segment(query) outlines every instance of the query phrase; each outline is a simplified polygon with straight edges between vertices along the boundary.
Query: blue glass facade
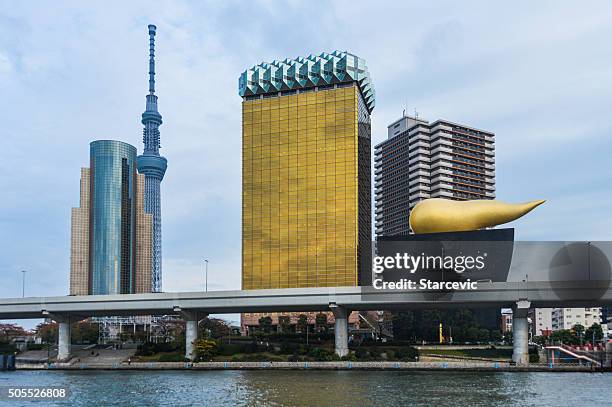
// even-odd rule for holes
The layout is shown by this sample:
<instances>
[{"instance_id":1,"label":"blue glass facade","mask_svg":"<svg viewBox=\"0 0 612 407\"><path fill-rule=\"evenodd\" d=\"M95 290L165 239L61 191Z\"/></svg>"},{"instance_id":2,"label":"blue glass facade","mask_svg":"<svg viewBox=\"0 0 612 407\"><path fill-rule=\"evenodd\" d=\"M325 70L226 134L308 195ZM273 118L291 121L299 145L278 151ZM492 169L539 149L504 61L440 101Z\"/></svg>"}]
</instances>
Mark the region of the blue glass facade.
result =
<instances>
[{"instance_id":1,"label":"blue glass facade","mask_svg":"<svg viewBox=\"0 0 612 407\"><path fill-rule=\"evenodd\" d=\"M128 293L134 292L136 225L136 182L137 152L135 147L123 142L110 140L101 140L90 143L91 193L91 205L90 220L91 224L90 269L90 293L96 295Z\"/></svg>"}]
</instances>

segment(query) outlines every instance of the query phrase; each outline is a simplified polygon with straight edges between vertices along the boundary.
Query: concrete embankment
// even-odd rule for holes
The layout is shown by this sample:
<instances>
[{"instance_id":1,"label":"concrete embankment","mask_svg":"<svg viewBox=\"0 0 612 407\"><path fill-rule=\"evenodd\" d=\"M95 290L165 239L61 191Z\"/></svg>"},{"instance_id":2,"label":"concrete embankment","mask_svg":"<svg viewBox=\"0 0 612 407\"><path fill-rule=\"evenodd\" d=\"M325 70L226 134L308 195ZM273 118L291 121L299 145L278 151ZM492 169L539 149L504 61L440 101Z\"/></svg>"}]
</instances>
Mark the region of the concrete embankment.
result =
<instances>
[{"instance_id":1,"label":"concrete embankment","mask_svg":"<svg viewBox=\"0 0 612 407\"><path fill-rule=\"evenodd\" d=\"M197 363L181 362L142 362L103 364L87 364L74 361L70 363L32 364L17 364L17 370L160 370L389 370L416 371L437 370L460 371L501 371L508 372L523 371L588 372L594 371L589 366L571 365L557 365L551 366L542 364L522 366L516 366L506 362L476 362L472 361L458 362L364 362L337 361L333 362L201 362Z\"/></svg>"}]
</instances>

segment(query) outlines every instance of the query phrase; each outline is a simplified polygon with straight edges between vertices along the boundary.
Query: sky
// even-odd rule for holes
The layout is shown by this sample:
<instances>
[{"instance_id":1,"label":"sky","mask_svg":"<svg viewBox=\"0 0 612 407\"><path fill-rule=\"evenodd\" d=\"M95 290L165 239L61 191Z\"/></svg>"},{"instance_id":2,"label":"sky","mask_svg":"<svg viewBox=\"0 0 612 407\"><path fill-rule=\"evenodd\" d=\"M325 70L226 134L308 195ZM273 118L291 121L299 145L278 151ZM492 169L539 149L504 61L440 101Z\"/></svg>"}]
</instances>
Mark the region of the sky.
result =
<instances>
[{"instance_id":1,"label":"sky","mask_svg":"<svg viewBox=\"0 0 612 407\"><path fill-rule=\"evenodd\" d=\"M446 119L495 132L497 199L514 202L545 198L548 202L512 225L522 240L611 240L612 234L611 202L612 60L608 39L612 38L612 2L523 1L505 2L469 1L244 1L16 2L0 0L0 297L21 297L22 270L26 270L26 296L66 295L69 289L70 209L79 205L79 168L89 166L89 142L98 139L118 139L134 145L142 152L142 115L147 91L148 24L156 24L156 87L161 115L161 152L169 161L162 187L163 247L163 291L203 291L203 259L209 259L209 290L240 289L241 135L241 100L237 92L239 73L261 62L340 50L348 51L366 59L376 91L376 107L372 116L372 145L386 139L386 126L401 116L404 109L430 121Z\"/></svg>"}]
</instances>

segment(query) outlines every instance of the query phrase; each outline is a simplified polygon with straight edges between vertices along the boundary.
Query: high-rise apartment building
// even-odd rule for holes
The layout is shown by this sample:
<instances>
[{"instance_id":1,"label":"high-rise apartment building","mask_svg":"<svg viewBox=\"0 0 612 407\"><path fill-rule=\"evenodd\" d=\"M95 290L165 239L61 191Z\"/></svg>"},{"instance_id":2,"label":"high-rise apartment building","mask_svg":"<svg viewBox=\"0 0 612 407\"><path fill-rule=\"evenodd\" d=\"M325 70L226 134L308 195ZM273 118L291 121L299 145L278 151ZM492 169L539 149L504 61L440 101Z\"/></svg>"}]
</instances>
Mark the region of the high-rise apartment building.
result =
<instances>
[{"instance_id":1,"label":"high-rise apartment building","mask_svg":"<svg viewBox=\"0 0 612 407\"><path fill-rule=\"evenodd\" d=\"M529 316L531 320L531 331L533 336L539 336L546 335L553 330L552 308L536 308L529 311Z\"/></svg>"},{"instance_id":2,"label":"high-rise apartment building","mask_svg":"<svg viewBox=\"0 0 612 407\"><path fill-rule=\"evenodd\" d=\"M579 324L586 328L590 327L593 323L600 324L605 323L602 316L602 309L598 307L593 308L537 308L530 310L529 316L531 320L532 335L536 336L540 336L549 332L568 329L572 329L574 325Z\"/></svg>"},{"instance_id":3,"label":"high-rise apartment building","mask_svg":"<svg viewBox=\"0 0 612 407\"><path fill-rule=\"evenodd\" d=\"M380 236L404 235L409 233L409 212L420 200L428 198L440 198L456 200L495 199L495 166L494 133L444 120L438 120L432 123L419 118L404 115L388 126L388 139L375 146L375 175L376 209L375 216L376 234Z\"/></svg>"},{"instance_id":4,"label":"high-rise apartment building","mask_svg":"<svg viewBox=\"0 0 612 407\"><path fill-rule=\"evenodd\" d=\"M566 329L570 329L577 324L579 324L587 328L594 324L602 324L602 315L601 308L596 307L594 308L552 308L552 330L554 331Z\"/></svg>"},{"instance_id":5,"label":"high-rise apartment building","mask_svg":"<svg viewBox=\"0 0 612 407\"><path fill-rule=\"evenodd\" d=\"M136 173L136 148L123 142L110 140L101 140L90 143L90 168L81 168L80 193L80 207L72 209L70 295L118 294L151 292L152 250L152 216L144 211L144 203L145 177Z\"/></svg>"},{"instance_id":6,"label":"high-rise apartment building","mask_svg":"<svg viewBox=\"0 0 612 407\"><path fill-rule=\"evenodd\" d=\"M239 80L239 93L242 98L243 165L242 250L242 289L351 286L370 283L371 275L371 198L370 165L371 143L370 115L374 106L374 92L365 61L350 53L336 52L258 64L242 73Z\"/></svg>"},{"instance_id":7,"label":"high-rise apartment building","mask_svg":"<svg viewBox=\"0 0 612 407\"><path fill-rule=\"evenodd\" d=\"M160 134L159 127L162 123L162 117L158 110L158 98L155 94L155 69L154 50L156 30L156 25L149 25L149 93L146 97L146 110L142 115L144 151L142 155L137 158L138 172L145 175L145 187L144 206L146 213L152 214L153 224L153 237L152 260L153 268L151 282L153 292L161 292L162 276L162 242L161 219L161 196L160 187L167 168L167 161L165 157L160 156Z\"/></svg>"}]
</instances>

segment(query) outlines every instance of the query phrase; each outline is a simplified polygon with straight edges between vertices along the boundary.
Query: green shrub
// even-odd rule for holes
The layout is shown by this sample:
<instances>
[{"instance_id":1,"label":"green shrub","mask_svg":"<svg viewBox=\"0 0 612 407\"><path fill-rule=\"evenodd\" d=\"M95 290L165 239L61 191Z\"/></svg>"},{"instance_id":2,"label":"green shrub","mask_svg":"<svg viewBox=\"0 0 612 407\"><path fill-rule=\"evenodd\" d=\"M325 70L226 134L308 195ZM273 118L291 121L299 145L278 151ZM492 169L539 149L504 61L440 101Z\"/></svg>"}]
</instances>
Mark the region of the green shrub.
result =
<instances>
[{"instance_id":1,"label":"green shrub","mask_svg":"<svg viewBox=\"0 0 612 407\"><path fill-rule=\"evenodd\" d=\"M139 356L150 356L156 353L167 353L179 351L179 347L176 343L172 342L164 342L158 343L146 342L138 345L136 355Z\"/></svg>"},{"instance_id":2,"label":"green shrub","mask_svg":"<svg viewBox=\"0 0 612 407\"><path fill-rule=\"evenodd\" d=\"M248 362L267 362L284 361L284 358L278 356L265 353L255 353L251 354L236 355L232 357L232 361L237 361L237 362L241 361Z\"/></svg>"},{"instance_id":3,"label":"green shrub","mask_svg":"<svg viewBox=\"0 0 612 407\"><path fill-rule=\"evenodd\" d=\"M319 361L328 361L337 360L335 353L326 350L321 348L316 347L311 349L308 353L308 356L312 357L314 360Z\"/></svg>"},{"instance_id":4,"label":"green shrub","mask_svg":"<svg viewBox=\"0 0 612 407\"><path fill-rule=\"evenodd\" d=\"M357 359L355 353L349 353L349 354L340 358L343 361L356 361Z\"/></svg>"},{"instance_id":5,"label":"green shrub","mask_svg":"<svg viewBox=\"0 0 612 407\"><path fill-rule=\"evenodd\" d=\"M418 355L418 351L416 348L410 347L405 347L395 351L395 359L401 360L404 361L411 361L415 360Z\"/></svg>"},{"instance_id":6,"label":"green shrub","mask_svg":"<svg viewBox=\"0 0 612 407\"><path fill-rule=\"evenodd\" d=\"M249 344L221 344L218 350L218 354L224 356L230 356L241 353L247 353L247 348L251 345Z\"/></svg>"},{"instance_id":7,"label":"green shrub","mask_svg":"<svg viewBox=\"0 0 612 407\"><path fill-rule=\"evenodd\" d=\"M194 341L194 345L195 351L197 355L197 360L208 360L217 354L218 349L218 345L216 341L211 339L199 339Z\"/></svg>"},{"instance_id":8,"label":"green shrub","mask_svg":"<svg viewBox=\"0 0 612 407\"><path fill-rule=\"evenodd\" d=\"M161 362L181 362L185 361L185 357L183 354L177 353L165 353L160 355L158 361Z\"/></svg>"},{"instance_id":9,"label":"green shrub","mask_svg":"<svg viewBox=\"0 0 612 407\"><path fill-rule=\"evenodd\" d=\"M366 359L369 357L369 353L368 352L365 348L360 347L356 349L355 353L355 357L358 359Z\"/></svg>"},{"instance_id":10,"label":"green shrub","mask_svg":"<svg viewBox=\"0 0 612 407\"><path fill-rule=\"evenodd\" d=\"M285 340L281 342L280 347L280 353L283 354L294 354L298 352L299 350L299 345L295 343L289 342Z\"/></svg>"}]
</instances>

